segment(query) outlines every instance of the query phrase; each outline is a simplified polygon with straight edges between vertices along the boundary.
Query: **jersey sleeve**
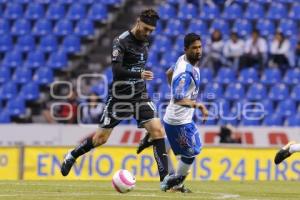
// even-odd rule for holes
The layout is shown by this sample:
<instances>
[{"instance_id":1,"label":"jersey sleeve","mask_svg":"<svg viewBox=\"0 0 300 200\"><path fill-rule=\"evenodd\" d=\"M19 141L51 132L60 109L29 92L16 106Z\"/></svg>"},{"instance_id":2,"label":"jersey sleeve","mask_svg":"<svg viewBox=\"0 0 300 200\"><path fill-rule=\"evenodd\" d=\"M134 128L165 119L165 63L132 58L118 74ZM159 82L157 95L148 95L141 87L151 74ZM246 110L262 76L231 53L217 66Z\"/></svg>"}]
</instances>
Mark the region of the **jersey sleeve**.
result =
<instances>
[{"instance_id":1,"label":"jersey sleeve","mask_svg":"<svg viewBox=\"0 0 300 200\"><path fill-rule=\"evenodd\" d=\"M112 54L111 56L112 62L122 62L123 60L125 49L124 45L122 43L119 38L116 38L113 42Z\"/></svg>"},{"instance_id":2,"label":"jersey sleeve","mask_svg":"<svg viewBox=\"0 0 300 200\"><path fill-rule=\"evenodd\" d=\"M191 75L188 73L183 73L179 75L173 80L172 89L172 93L173 97L175 100L179 100L183 99L187 97L187 93L191 83L192 79Z\"/></svg>"}]
</instances>

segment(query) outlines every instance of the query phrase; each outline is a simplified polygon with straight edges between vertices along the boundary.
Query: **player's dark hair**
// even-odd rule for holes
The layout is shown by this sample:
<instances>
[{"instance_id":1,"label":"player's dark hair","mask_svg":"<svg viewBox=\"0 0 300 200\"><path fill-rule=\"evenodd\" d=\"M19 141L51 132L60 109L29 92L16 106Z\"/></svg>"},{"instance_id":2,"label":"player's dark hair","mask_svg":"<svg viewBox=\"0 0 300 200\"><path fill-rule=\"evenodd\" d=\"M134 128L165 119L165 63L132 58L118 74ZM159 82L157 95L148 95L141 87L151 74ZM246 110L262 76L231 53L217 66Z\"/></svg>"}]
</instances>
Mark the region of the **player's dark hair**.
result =
<instances>
[{"instance_id":1,"label":"player's dark hair","mask_svg":"<svg viewBox=\"0 0 300 200\"><path fill-rule=\"evenodd\" d=\"M155 10L151 9L147 9L143 11L142 11L139 17L141 21L147 24L152 26L156 26L157 21L160 19L158 14Z\"/></svg>"},{"instance_id":2,"label":"player's dark hair","mask_svg":"<svg viewBox=\"0 0 300 200\"><path fill-rule=\"evenodd\" d=\"M184 47L187 48L193 43L198 40L201 41L201 39L200 35L198 35L194 33L187 33L189 34L185 35L184 40Z\"/></svg>"}]
</instances>

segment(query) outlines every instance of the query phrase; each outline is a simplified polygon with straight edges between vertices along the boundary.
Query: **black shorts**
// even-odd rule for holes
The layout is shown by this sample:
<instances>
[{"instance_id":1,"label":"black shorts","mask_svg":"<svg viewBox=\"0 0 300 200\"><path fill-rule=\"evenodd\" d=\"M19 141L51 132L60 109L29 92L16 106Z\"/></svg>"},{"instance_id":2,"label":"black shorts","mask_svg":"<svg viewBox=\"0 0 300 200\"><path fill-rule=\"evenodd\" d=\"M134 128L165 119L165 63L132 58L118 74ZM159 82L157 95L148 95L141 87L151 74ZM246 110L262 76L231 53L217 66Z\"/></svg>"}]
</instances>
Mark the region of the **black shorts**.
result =
<instances>
[{"instance_id":1,"label":"black shorts","mask_svg":"<svg viewBox=\"0 0 300 200\"><path fill-rule=\"evenodd\" d=\"M113 128L117 125L123 120L127 120L130 119L135 118L137 122L139 128L142 128L144 123L154 118L157 118L157 114L156 109L154 103L150 100L139 100L141 101L136 100L132 102L125 101L121 101L111 97L107 100L105 108L100 120L100 127L103 128Z\"/></svg>"}]
</instances>

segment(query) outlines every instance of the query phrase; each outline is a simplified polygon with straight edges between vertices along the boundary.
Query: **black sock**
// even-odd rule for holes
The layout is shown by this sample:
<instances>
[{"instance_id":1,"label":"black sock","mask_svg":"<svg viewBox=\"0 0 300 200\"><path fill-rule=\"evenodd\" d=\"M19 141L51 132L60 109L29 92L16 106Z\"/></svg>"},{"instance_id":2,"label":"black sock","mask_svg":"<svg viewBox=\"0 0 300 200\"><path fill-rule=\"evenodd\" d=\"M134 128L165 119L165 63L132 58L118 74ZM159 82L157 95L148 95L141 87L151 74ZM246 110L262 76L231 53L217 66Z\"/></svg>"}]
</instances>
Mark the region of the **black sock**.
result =
<instances>
[{"instance_id":1,"label":"black sock","mask_svg":"<svg viewBox=\"0 0 300 200\"><path fill-rule=\"evenodd\" d=\"M160 181L163 181L164 177L168 174L168 156L166 151L164 138L160 138L162 139L157 139L153 140L153 150L154 156L158 166L158 169L160 177Z\"/></svg>"},{"instance_id":2,"label":"black sock","mask_svg":"<svg viewBox=\"0 0 300 200\"><path fill-rule=\"evenodd\" d=\"M76 159L80 156L84 154L94 148L93 141L92 137L88 137L71 152L71 155Z\"/></svg>"}]
</instances>

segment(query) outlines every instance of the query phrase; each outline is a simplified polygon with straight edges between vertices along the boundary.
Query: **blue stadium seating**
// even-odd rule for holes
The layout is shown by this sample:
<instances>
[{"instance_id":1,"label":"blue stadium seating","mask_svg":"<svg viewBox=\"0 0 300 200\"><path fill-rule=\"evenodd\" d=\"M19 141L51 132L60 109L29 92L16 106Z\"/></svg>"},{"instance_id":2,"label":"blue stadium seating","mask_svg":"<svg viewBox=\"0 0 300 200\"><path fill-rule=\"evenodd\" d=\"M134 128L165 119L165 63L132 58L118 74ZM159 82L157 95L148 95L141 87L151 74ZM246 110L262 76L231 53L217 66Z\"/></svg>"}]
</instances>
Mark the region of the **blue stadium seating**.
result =
<instances>
[{"instance_id":1,"label":"blue stadium seating","mask_svg":"<svg viewBox=\"0 0 300 200\"><path fill-rule=\"evenodd\" d=\"M294 114L294 112L295 114L297 110L296 108L296 104L293 100L289 99L285 99L285 100L279 102L276 112L279 115L286 116L290 116Z\"/></svg>"},{"instance_id":2,"label":"blue stadium seating","mask_svg":"<svg viewBox=\"0 0 300 200\"><path fill-rule=\"evenodd\" d=\"M206 84L210 83L213 79L214 75L212 69L208 68L201 68L200 71L201 76L200 80L202 84Z\"/></svg>"},{"instance_id":3,"label":"blue stadium seating","mask_svg":"<svg viewBox=\"0 0 300 200\"><path fill-rule=\"evenodd\" d=\"M73 31L73 26L72 22L68 20L62 19L63 20L59 20L56 24L53 30L53 33L58 36L67 36L71 34L73 34L74 30Z\"/></svg>"},{"instance_id":4,"label":"blue stadium seating","mask_svg":"<svg viewBox=\"0 0 300 200\"><path fill-rule=\"evenodd\" d=\"M48 9L47 10L46 14L46 18L52 20L56 20L63 19L65 15L66 11L64 5L62 4L57 3L54 3L50 4Z\"/></svg>"},{"instance_id":5,"label":"blue stadium seating","mask_svg":"<svg viewBox=\"0 0 300 200\"><path fill-rule=\"evenodd\" d=\"M247 99L253 101L259 101L265 99L267 96L267 91L264 85L260 83L253 83L255 84L251 85L247 93Z\"/></svg>"},{"instance_id":6,"label":"blue stadium seating","mask_svg":"<svg viewBox=\"0 0 300 200\"><path fill-rule=\"evenodd\" d=\"M175 13L177 13L175 7L169 4L163 4L165 5L161 5L158 9L158 12L160 16L161 19L166 20L170 19L175 18L177 14Z\"/></svg>"},{"instance_id":7,"label":"blue stadium seating","mask_svg":"<svg viewBox=\"0 0 300 200\"><path fill-rule=\"evenodd\" d=\"M224 95L227 99L232 100L239 100L244 98L245 94L245 90L242 84L240 83L232 83L230 84L229 84Z\"/></svg>"},{"instance_id":8,"label":"blue stadium seating","mask_svg":"<svg viewBox=\"0 0 300 200\"><path fill-rule=\"evenodd\" d=\"M34 51L28 52L27 58L23 65L24 67L31 68L37 68L41 66L44 66L45 64L45 56L43 52L38 50Z\"/></svg>"},{"instance_id":9,"label":"blue stadium seating","mask_svg":"<svg viewBox=\"0 0 300 200\"><path fill-rule=\"evenodd\" d=\"M273 115L267 115L264 120L263 123L263 125L270 126L282 126L283 124L283 117L279 115L275 114L271 114Z\"/></svg>"},{"instance_id":10,"label":"blue stadium seating","mask_svg":"<svg viewBox=\"0 0 300 200\"><path fill-rule=\"evenodd\" d=\"M2 63L2 67L6 67L15 68L21 66L22 66L23 60L23 58L21 52L17 50L12 50L14 51L9 51L5 53L4 58Z\"/></svg>"},{"instance_id":11,"label":"blue stadium seating","mask_svg":"<svg viewBox=\"0 0 300 200\"><path fill-rule=\"evenodd\" d=\"M28 34L31 32L31 28L30 21L21 18L21 19L16 20L11 29L11 34L14 35L18 36Z\"/></svg>"},{"instance_id":12,"label":"blue stadium seating","mask_svg":"<svg viewBox=\"0 0 300 200\"><path fill-rule=\"evenodd\" d=\"M25 100L21 98L14 98L16 99L11 99L7 104L7 110L11 117L12 116L17 116L24 115L26 112Z\"/></svg>"},{"instance_id":13,"label":"blue stadium seating","mask_svg":"<svg viewBox=\"0 0 300 200\"><path fill-rule=\"evenodd\" d=\"M297 115L290 116L287 118L286 125L288 126L295 127L299 127L300 125L300 116L299 114L295 114Z\"/></svg>"},{"instance_id":14,"label":"blue stadium seating","mask_svg":"<svg viewBox=\"0 0 300 200\"><path fill-rule=\"evenodd\" d=\"M289 69L287 70L285 75L283 79L283 82L289 85L295 85L300 83L300 69L296 68L294 69Z\"/></svg>"},{"instance_id":15,"label":"blue stadium seating","mask_svg":"<svg viewBox=\"0 0 300 200\"><path fill-rule=\"evenodd\" d=\"M41 67L39 68L38 68L33 77L33 80L37 82L38 84L43 85L47 85L53 82L54 80L54 75L52 69L47 67Z\"/></svg>"},{"instance_id":16,"label":"blue stadium seating","mask_svg":"<svg viewBox=\"0 0 300 200\"><path fill-rule=\"evenodd\" d=\"M33 35L38 36L43 36L47 34L51 34L53 29L53 27L51 21L47 19L43 18L38 20L37 20L34 26L33 25L32 33Z\"/></svg>"},{"instance_id":17,"label":"blue stadium seating","mask_svg":"<svg viewBox=\"0 0 300 200\"><path fill-rule=\"evenodd\" d=\"M284 84L282 83L278 83L280 84L275 84L275 85L271 87L269 94L269 98L273 100L279 101L284 100L286 100L289 95L288 87Z\"/></svg>"},{"instance_id":18,"label":"blue stadium seating","mask_svg":"<svg viewBox=\"0 0 300 200\"><path fill-rule=\"evenodd\" d=\"M17 45L16 43L15 48L23 52L27 52L32 51L34 50L36 45L35 42L35 38L31 35L22 35L24 36L19 36L17 41Z\"/></svg>"},{"instance_id":19,"label":"blue stadium seating","mask_svg":"<svg viewBox=\"0 0 300 200\"><path fill-rule=\"evenodd\" d=\"M230 68L223 67L218 71L215 81L216 79L216 82L224 84L227 84L235 82L236 78L236 71L234 69Z\"/></svg>"},{"instance_id":20,"label":"blue stadium seating","mask_svg":"<svg viewBox=\"0 0 300 200\"><path fill-rule=\"evenodd\" d=\"M17 87L15 83L11 81L9 82L4 83L0 89L0 99L9 100L14 99L17 95Z\"/></svg>"},{"instance_id":21,"label":"blue stadium seating","mask_svg":"<svg viewBox=\"0 0 300 200\"><path fill-rule=\"evenodd\" d=\"M0 18L0 33L1 35L4 34L10 33L10 24L8 20L2 18L1 20Z\"/></svg>"},{"instance_id":22,"label":"blue stadium seating","mask_svg":"<svg viewBox=\"0 0 300 200\"><path fill-rule=\"evenodd\" d=\"M72 4L69 9L67 14L66 17L71 20L79 20L83 18L85 18L86 14L86 9L85 5L78 3L74 4Z\"/></svg>"},{"instance_id":23,"label":"blue stadium seating","mask_svg":"<svg viewBox=\"0 0 300 200\"><path fill-rule=\"evenodd\" d=\"M262 19L264 16L264 10L262 5L261 7L261 4L255 2L251 2L251 4L248 4L248 6L245 12L244 17L248 19L254 20L258 19Z\"/></svg>"},{"instance_id":24,"label":"blue stadium seating","mask_svg":"<svg viewBox=\"0 0 300 200\"><path fill-rule=\"evenodd\" d=\"M51 54L47 62L47 66L48 66L54 69L62 69L66 67L67 67L68 63L68 60L67 55L65 51L57 51L59 52L55 52L51 53Z\"/></svg>"},{"instance_id":25,"label":"blue stadium seating","mask_svg":"<svg viewBox=\"0 0 300 200\"><path fill-rule=\"evenodd\" d=\"M275 68L266 68L261 78L261 82L267 85L271 85L281 82L281 73L279 69Z\"/></svg>"},{"instance_id":26,"label":"blue stadium seating","mask_svg":"<svg viewBox=\"0 0 300 200\"><path fill-rule=\"evenodd\" d=\"M13 46L13 41L11 35L5 34L4 34L0 36L0 52L5 52L11 50L12 50Z\"/></svg>"},{"instance_id":27,"label":"blue stadium seating","mask_svg":"<svg viewBox=\"0 0 300 200\"><path fill-rule=\"evenodd\" d=\"M180 4L178 14L178 18L182 20L190 20L196 18L198 14L197 8L192 4Z\"/></svg>"},{"instance_id":28,"label":"blue stadium seating","mask_svg":"<svg viewBox=\"0 0 300 200\"><path fill-rule=\"evenodd\" d=\"M28 6L24 15L26 19L35 20L42 18L43 18L45 14L44 7L42 4L33 2L33 3L28 4Z\"/></svg>"},{"instance_id":29,"label":"blue stadium seating","mask_svg":"<svg viewBox=\"0 0 300 200\"><path fill-rule=\"evenodd\" d=\"M19 94L19 97L28 101L33 101L38 99L40 94L39 89L39 85L37 83L33 82L29 82L22 86L22 87Z\"/></svg>"},{"instance_id":30,"label":"blue stadium seating","mask_svg":"<svg viewBox=\"0 0 300 200\"><path fill-rule=\"evenodd\" d=\"M222 17L226 19L231 19L242 18L243 12L243 11L240 5L236 4L233 4L225 8L224 12L223 10L223 15Z\"/></svg>"},{"instance_id":31,"label":"blue stadium seating","mask_svg":"<svg viewBox=\"0 0 300 200\"><path fill-rule=\"evenodd\" d=\"M299 85L295 85L292 90L291 94L291 98L296 101L300 102L300 85L298 84Z\"/></svg>"},{"instance_id":32,"label":"blue stadium seating","mask_svg":"<svg viewBox=\"0 0 300 200\"><path fill-rule=\"evenodd\" d=\"M18 67L15 71L14 75L13 75L12 79L15 83L22 84L29 83L27 82L31 81L32 77L32 72L30 68L22 67Z\"/></svg>"},{"instance_id":33,"label":"blue stadium seating","mask_svg":"<svg viewBox=\"0 0 300 200\"><path fill-rule=\"evenodd\" d=\"M6 83L6 82L10 81L11 73L9 68L1 67L0 68L0 84Z\"/></svg>"},{"instance_id":34,"label":"blue stadium seating","mask_svg":"<svg viewBox=\"0 0 300 200\"><path fill-rule=\"evenodd\" d=\"M93 36L95 34L95 30L93 22L90 20L84 19L86 20L81 20L77 23L75 28L74 31L75 34L81 36L79 37L84 37Z\"/></svg>"},{"instance_id":35,"label":"blue stadium seating","mask_svg":"<svg viewBox=\"0 0 300 200\"><path fill-rule=\"evenodd\" d=\"M4 14L3 16L8 19L12 20L21 19L23 15L23 9L21 4L13 3L9 3L7 4L6 5L6 10L5 8Z\"/></svg>"},{"instance_id":36,"label":"blue stadium seating","mask_svg":"<svg viewBox=\"0 0 300 200\"><path fill-rule=\"evenodd\" d=\"M256 70L253 68L246 68L248 69L244 69L240 71L240 74L238 79L239 81L240 82L244 84L250 84L257 83L259 80L258 74Z\"/></svg>"}]
</instances>

